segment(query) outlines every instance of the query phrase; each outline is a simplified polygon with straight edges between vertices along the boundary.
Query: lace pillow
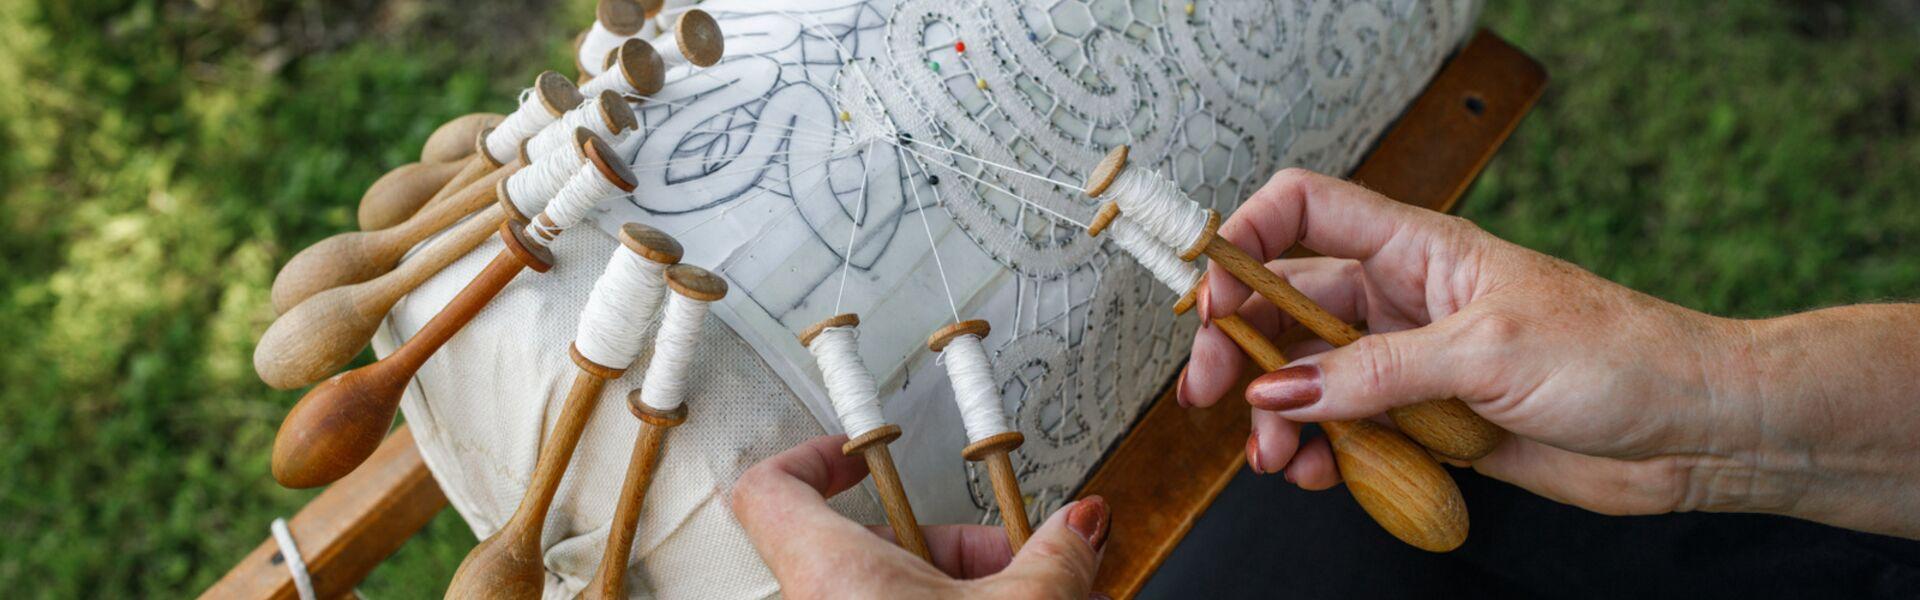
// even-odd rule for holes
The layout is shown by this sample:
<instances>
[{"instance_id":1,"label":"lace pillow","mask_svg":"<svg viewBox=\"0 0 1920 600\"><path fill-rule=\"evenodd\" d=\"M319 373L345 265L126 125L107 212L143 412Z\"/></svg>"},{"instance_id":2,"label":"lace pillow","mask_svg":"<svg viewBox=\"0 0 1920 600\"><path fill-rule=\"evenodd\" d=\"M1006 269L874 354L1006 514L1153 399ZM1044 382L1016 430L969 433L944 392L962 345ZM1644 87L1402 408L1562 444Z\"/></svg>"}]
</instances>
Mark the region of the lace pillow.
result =
<instances>
[{"instance_id":1,"label":"lace pillow","mask_svg":"<svg viewBox=\"0 0 1920 600\"><path fill-rule=\"evenodd\" d=\"M1281 166L1346 172L1470 31L1477 2L1217 0L1191 3L1063 0L1047 6L1002 0L800 0L784 3L722 0L703 4L726 32L726 58L708 69L675 68L659 95L637 107L643 128L626 146L639 188L555 243L556 267L546 274L525 273L420 371L401 406L427 462L454 506L482 538L501 527L517 505L575 369L566 353L588 292L616 244L611 235L623 222L640 221L674 234L686 247L685 262L710 267L734 284L702 332L685 425L674 430L643 512L629 582L636 593L666 597L766 597L779 591L728 511L725 491L743 469L771 453L838 427L813 363L794 333L834 313L861 314L861 356L880 381L886 418L906 431L892 447L915 510L925 523L997 520L986 475L958 455L966 439L945 373L924 345L929 333L957 319L987 319L994 331L985 341L1005 408L1028 441L1014 459L1034 520L1063 504L1179 366L1193 323L1168 311L1174 297L1125 254L1084 233L1094 202L1047 179L1077 184L1111 145L1130 144L1133 160L1174 177L1197 200L1226 213ZM637 427L623 400L643 375L644 354L626 376L609 384L577 451L546 526L548 596L572 596L594 574ZM375 345L383 354L422 326L500 249L493 240L435 277L396 307ZM863 523L884 521L870 494L850 493L835 506Z\"/></svg>"}]
</instances>

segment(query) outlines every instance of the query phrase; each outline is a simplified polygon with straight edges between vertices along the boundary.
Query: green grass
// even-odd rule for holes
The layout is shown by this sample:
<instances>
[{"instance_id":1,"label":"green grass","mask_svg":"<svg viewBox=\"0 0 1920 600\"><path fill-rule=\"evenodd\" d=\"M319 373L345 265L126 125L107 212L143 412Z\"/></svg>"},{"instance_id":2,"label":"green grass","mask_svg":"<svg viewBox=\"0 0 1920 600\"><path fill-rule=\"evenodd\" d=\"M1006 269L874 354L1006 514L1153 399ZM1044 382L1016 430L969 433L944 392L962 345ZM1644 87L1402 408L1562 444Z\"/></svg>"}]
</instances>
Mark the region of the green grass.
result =
<instances>
[{"instance_id":1,"label":"green grass","mask_svg":"<svg viewBox=\"0 0 1920 600\"><path fill-rule=\"evenodd\" d=\"M449 117L501 103L520 82L486 73L532 73L542 66L565 69L564 42L591 7L572 0L563 19L532 19L491 3L467 4L458 14L421 3L201 2L40 3L0 0L0 192L5 198L0 244L0 453L0 587L31 597L179 596L198 592L264 538L271 517L290 514L313 494L279 489L266 475L270 436L297 393L270 391L250 373L251 344L271 318L266 289L276 268L294 251L325 235L352 228L357 196L380 172L411 159L428 131ZM1563 257L1640 289L1704 310L1750 317L1842 302L1911 297L1920 286L1920 263L1902 254L1902 244L1920 235L1920 135L1914 73L1920 71L1914 16L1801 8L1801 3L1661 6L1604 1L1534 7L1504 1L1489 9L1486 23L1544 62L1555 78L1545 98L1470 194L1465 213L1500 235ZM435 595L474 539L449 510L372 576L363 588L375 597Z\"/></svg>"}]
</instances>

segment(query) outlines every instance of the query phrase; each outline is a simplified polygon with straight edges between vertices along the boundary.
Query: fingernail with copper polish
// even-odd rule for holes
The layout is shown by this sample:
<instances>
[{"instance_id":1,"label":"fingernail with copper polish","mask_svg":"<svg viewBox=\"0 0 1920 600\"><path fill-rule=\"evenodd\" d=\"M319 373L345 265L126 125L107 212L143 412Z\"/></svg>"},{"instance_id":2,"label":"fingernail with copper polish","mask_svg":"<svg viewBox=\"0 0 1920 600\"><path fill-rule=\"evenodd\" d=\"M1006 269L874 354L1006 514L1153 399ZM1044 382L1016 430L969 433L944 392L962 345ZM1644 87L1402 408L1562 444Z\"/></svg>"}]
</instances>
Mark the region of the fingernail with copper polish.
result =
<instances>
[{"instance_id":1,"label":"fingernail with copper polish","mask_svg":"<svg viewBox=\"0 0 1920 600\"><path fill-rule=\"evenodd\" d=\"M1198 285L1203 286L1199 293L1199 297L1198 301L1200 314L1202 321L1202 327L1210 326L1212 317L1211 311L1210 292L1210 286L1203 278Z\"/></svg>"},{"instance_id":2,"label":"fingernail with copper polish","mask_svg":"<svg viewBox=\"0 0 1920 600\"><path fill-rule=\"evenodd\" d=\"M1317 365L1300 365L1288 367L1260 376L1249 385L1246 392L1246 398L1254 407L1269 410L1289 410L1309 406L1320 399L1322 391L1320 370Z\"/></svg>"},{"instance_id":3,"label":"fingernail with copper polish","mask_svg":"<svg viewBox=\"0 0 1920 600\"><path fill-rule=\"evenodd\" d=\"M1183 366L1176 384L1176 400L1179 406L1183 408L1191 408L1192 404L1188 399L1184 389L1185 382L1187 378L1189 367Z\"/></svg>"},{"instance_id":4,"label":"fingernail with copper polish","mask_svg":"<svg viewBox=\"0 0 1920 600\"><path fill-rule=\"evenodd\" d=\"M1258 432L1254 431L1250 435L1247 442L1246 450L1246 454L1249 465L1256 474L1266 474L1262 466L1259 448L1258 437Z\"/></svg>"},{"instance_id":5,"label":"fingernail with copper polish","mask_svg":"<svg viewBox=\"0 0 1920 600\"><path fill-rule=\"evenodd\" d=\"M1097 552L1102 549L1106 540L1110 521L1109 507L1103 497L1096 495L1077 501L1066 517L1066 525L1073 531L1080 536Z\"/></svg>"}]
</instances>

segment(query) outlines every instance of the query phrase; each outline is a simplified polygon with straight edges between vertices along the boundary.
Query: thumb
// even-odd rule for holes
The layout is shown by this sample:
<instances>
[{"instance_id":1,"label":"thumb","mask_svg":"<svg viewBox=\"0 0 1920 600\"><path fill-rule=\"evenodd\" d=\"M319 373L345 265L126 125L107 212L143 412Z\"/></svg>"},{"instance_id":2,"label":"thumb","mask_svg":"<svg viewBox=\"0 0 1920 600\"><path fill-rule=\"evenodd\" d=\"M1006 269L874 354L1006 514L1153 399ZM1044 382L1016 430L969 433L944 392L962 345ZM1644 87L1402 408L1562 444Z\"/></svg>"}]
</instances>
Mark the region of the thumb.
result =
<instances>
[{"instance_id":1,"label":"thumb","mask_svg":"<svg viewBox=\"0 0 1920 600\"><path fill-rule=\"evenodd\" d=\"M1361 419L1381 414L1389 409L1432 399L1455 396L1463 366L1448 358L1447 345L1451 337L1443 332L1444 324L1387 333L1367 335L1349 345L1304 358L1254 380L1247 388L1246 398L1255 408L1276 411L1284 418L1298 422L1318 422Z\"/></svg>"},{"instance_id":2,"label":"thumb","mask_svg":"<svg viewBox=\"0 0 1920 600\"><path fill-rule=\"evenodd\" d=\"M1101 496L1091 496L1070 504L1055 512L1026 542L1003 571L992 578L992 597L1053 598L1083 599L1089 597L1103 547L1110 529L1110 507Z\"/></svg>"}]
</instances>

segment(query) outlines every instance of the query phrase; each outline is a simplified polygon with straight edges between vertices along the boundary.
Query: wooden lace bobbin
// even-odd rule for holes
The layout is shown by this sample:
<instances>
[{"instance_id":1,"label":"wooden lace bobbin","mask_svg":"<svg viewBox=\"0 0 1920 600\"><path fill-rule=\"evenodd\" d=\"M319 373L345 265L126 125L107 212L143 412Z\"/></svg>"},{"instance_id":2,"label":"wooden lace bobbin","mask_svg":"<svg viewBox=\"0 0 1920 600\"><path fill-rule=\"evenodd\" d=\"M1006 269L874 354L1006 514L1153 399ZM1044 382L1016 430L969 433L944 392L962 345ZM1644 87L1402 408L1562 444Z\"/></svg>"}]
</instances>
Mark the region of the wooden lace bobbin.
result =
<instances>
[{"instance_id":1,"label":"wooden lace bobbin","mask_svg":"<svg viewBox=\"0 0 1920 600\"><path fill-rule=\"evenodd\" d=\"M1335 421L1322 424L1349 490L1363 509L1394 536L1419 548L1437 552L1451 550L1463 542L1467 531L1467 511L1455 482L1422 448L1400 433L1369 421ZM1094 236L1111 227L1116 243L1143 263L1161 263L1181 272L1170 277L1155 273L1163 282L1198 289L1202 279L1198 266L1178 260L1172 249L1151 238L1127 220L1118 218L1110 203L1100 210L1089 230ZM1268 371L1277 369L1287 362L1272 344L1234 314L1212 320ZM1174 310L1181 314L1193 305L1188 301Z\"/></svg>"},{"instance_id":2,"label":"wooden lace bobbin","mask_svg":"<svg viewBox=\"0 0 1920 600\"><path fill-rule=\"evenodd\" d=\"M406 384L427 360L482 309L525 267L544 273L552 264L545 242L578 218L562 216L537 229L544 239L509 219L500 226L506 246L447 306L390 356L328 379L309 391L289 413L276 435L272 465L275 478L285 487L302 488L327 484L352 471L376 448L393 418ZM621 164L608 165L603 157L611 153L590 151L590 165L584 166L539 217L547 220L557 204L579 202L584 190L632 189L631 173ZM590 201L570 210L569 215L579 215L591 209ZM629 178L615 182L607 179L623 174Z\"/></svg>"},{"instance_id":3,"label":"wooden lace bobbin","mask_svg":"<svg viewBox=\"0 0 1920 600\"><path fill-rule=\"evenodd\" d=\"M355 231L336 234L307 247L286 262L276 275L271 292L271 299L277 313L284 313L313 295L325 290L369 280L391 271L412 247L494 201L494 185L524 164L517 160L474 181L443 201L431 203L398 225L374 231Z\"/></svg>"},{"instance_id":4,"label":"wooden lace bobbin","mask_svg":"<svg viewBox=\"0 0 1920 600\"><path fill-rule=\"evenodd\" d=\"M584 128L614 144L639 127L638 119L631 107L617 91L603 90L590 102L584 103L521 143L518 152L524 164L535 164L544 157L576 147L572 140L576 135L575 130Z\"/></svg>"},{"instance_id":5,"label":"wooden lace bobbin","mask_svg":"<svg viewBox=\"0 0 1920 600\"><path fill-rule=\"evenodd\" d=\"M685 64L701 67L711 66L720 60L724 52L724 37L716 20L708 13L699 9L689 9L673 17L672 25L656 40L656 48L664 64L669 68Z\"/></svg>"},{"instance_id":6,"label":"wooden lace bobbin","mask_svg":"<svg viewBox=\"0 0 1920 600\"><path fill-rule=\"evenodd\" d=\"M496 126L505 119L505 115L494 113L469 113L448 121L433 131L423 145L420 156L421 162L434 163L456 162L469 156L476 150L473 141L479 133Z\"/></svg>"},{"instance_id":7,"label":"wooden lace bobbin","mask_svg":"<svg viewBox=\"0 0 1920 600\"><path fill-rule=\"evenodd\" d=\"M1321 422L1332 447L1337 466L1351 494L1372 519L1401 541L1430 552L1446 552L1458 548L1468 536L1469 518L1464 499L1450 475L1423 448L1397 431L1367 420ZM1282 369L1288 360L1270 341L1236 315L1213 319L1213 325L1220 328L1266 371Z\"/></svg>"},{"instance_id":8,"label":"wooden lace bobbin","mask_svg":"<svg viewBox=\"0 0 1920 600\"><path fill-rule=\"evenodd\" d=\"M608 55L608 62L605 70L581 84L580 89L583 94L594 95L610 90L623 95L649 96L659 91L664 83L665 66L658 52L648 42L637 39L628 39Z\"/></svg>"},{"instance_id":9,"label":"wooden lace bobbin","mask_svg":"<svg viewBox=\"0 0 1920 600\"><path fill-rule=\"evenodd\" d=\"M583 147L588 160L579 173L569 180L568 186L579 186L583 181L604 183L600 189L622 193L631 192L635 189L638 178L604 138L593 136ZM546 208L528 223L527 230L533 239L543 244L549 242L562 231L584 218L592 206L608 198L583 195L567 196L563 188L563 193L547 204Z\"/></svg>"},{"instance_id":10,"label":"wooden lace bobbin","mask_svg":"<svg viewBox=\"0 0 1920 600\"><path fill-rule=\"evenodd\" d=\"M723 298L729 289L724 279L702 268L682 264L668 268L666 275L668 287L674 292L669 298L642 387L628 394L629 408L641 422L602 560L594 579L588 585L582 597L612 600L626 598L625 579L643 503L658 466L668 431L687 419L685 382L700 327L706 317L708 305Z\"/></svg>"},{"instance_id":11,"label":"wooden lace bobbin","mask_svg":"<svg viewBox=\"0 0 1920 600\"><path fill-rule=\"evenodd\" d=\"M575 46L575 60L579 75L579 81L583 83L603 73L605 58L625 41L639 35L647 21L645 10L641 4L630 0L598 0L595 22L578 36Z\"/></svg>"},{"instance_id":12,"label":"wooden lace bobbin","mask_svg":"<svg viewBox=\"0 0 1920 600\"><path fill-rule=\"evenodd\" d=\"M365 282L341 286L317 293L275 320L259 340L254 352L254 366L260 378L277 389L290 389L315 383L337 372L357 355L373 337L386 313L404 296L485 241L501 222L508 220L526 222L521 209L538 215L564 181L515 186L523 179L571 174L586 162L585 146L595 135L577 128L575 151L551 154L539 164L514 172L497 187L498 206L485 209L458 225L393 270Z\"/></svg>"},{"instance_id":13,"label":"wooden lace bobbin","mask_svg":"<svg viewBox=\"0 0 1920 600\"><path fill-rule=\"evenodd\" d=\"M1200 277L1198 268L1185 261L1180 261L1179 257L1144 231L1124 220L1117 220L1119 213L1118 206L1110 202L1101 206L1088 226L1088 235L1097 237L1110 228L1116 228L1115 243L1135 257L1155 278L1180 295L1171 309L1177 315L1187 313L1196 303ZM1178 276L1167 271L1179 271ZM1164 256L1151 255L1164 252Z\"/></svg>"},{"instance_id":14,"label":"wooden lace bobbin","mask_svg":"<svg viewBox=\"0 0 1920 600\"><path fill-rule=\"evenodd\" d=\"M843 413L840 417L843 427L851 437L843 446L843 454L850 456L860 454L866 462L891 529L902 547L931 563L931 554L910 503L888 445L902 435L901 427L871 417L879 426L870 426L864 431L853 431L860 426ZM814 346L815 341L831 330L854 330L860 325L857 314L847 313L830 317L808 327L798 336L801 343L822 362L835 359L823 355L820 348ZM841 404L847 402L864 402L871 415L880 413L877 397L864 399L836 397L834 401L837 413ZM847 364L843 368L865 370L864 364ZM822 363L823 379L829 367ZM829 386L829 395L835 394L836 390ZM851 363L858 363L856 353Z\"/></svg>"},{"instance_id":15,"label":"wooden lace bobbin","mask_svg":"<svg viewBox=\"0 0 1920 600\"><path fill-rule=\"evenodd\" d=\"M472 113L448 121L432 132L422 147L420 162L407 164L390 171L374 182L363 195L357 209L357 223L362 231L382 229L399 224L428 204L465 166L458 161L471 155L475 147L473 143L479 133L498 123L505 116L491 113Z\"/></svg>"},{"instance_id":16,"label":"wooden lace bobbin","mask_svg":"<svg viewBox=\"0 0 1920 600\"><path fill-rule=\"evenodd\" d=\"M988 468L990 480L1012 551L1017 553L1031 534L1031 526L1025 506L1025 501L1009 456L1024 443L1024 436L1017 431L1006 431L977 438L969 423L970 444L963 449L962 455L967 461L984 462ZM945 352L949 347L971 337L969 348L978 349L980 343L991 331L985 320L969 320L947 325L929 337L928 348L935 352ZM949 354L945 359L950 378L955 380L956 400L963 403L967 400L959 396L969 392L960 388L962 384L957 370L958 354ZM963 404L961 410L964 422L969 409ZM986 360L983 353L977 360Z\"/></svg>"},{"instance_id":17,"label":"wooden lace bobbin","mask_svg":"<svg viewBox=\"0 0 1920 600\"><path fill-rule=\"evenodd\" d=\"M523 97L519 107L476 139L476 152L466 162L462 175L457 175L441 193L447 195L447 188L458 189L519 156L518 149L526 140L585 101L585 97L571 81L554 71L546 71L537 76L531 93Z\"/></svg>"},{"instance_id":18,"label":"wooden lace bobbin","mask_svg":"<svg viewBox=\"0 0 1920 600\"><path fill-rule=\"evenodd\" d=\"M283 313L316 292L343 285L365 281L391 270L412 246L489 203L497 179L526 164L517 157L502 165L489 158L489 147L533 126L526 121L550 120L581 102L581 97L571 83L549 71L536 80L535 94L501 124L522 123L513 129L491 128L476 138L477 155L466 160L461 170L417 213L396 226L375 231L343 233L325 239L299 252L282 267L272 284L271 299L277 313ZM513 139L514 148L521 140Z\"/></svg>"},{"instance_id":19,"label":"wooden lace bobbin","mask_svg":"<svg viewBox=\"0 0 1920 600\"><path fill-rule=\"evenodd\" d=\"M541 450L528 487L518 507L504 526L472 549L460 565L448 589L448 598L527 598L540 596L546 576L541 543L546 518L589 418L597 406L606 382L620 377L638 353L638 347L582 352L583 334L568 349L578 369L558 419ZM582 314L581 330L603 324L588 323L595 318L624 317L634 321L621 329L629 332L643 321L652 321L666 286L660 275L680 259L683 249L675 239L656 229L635 223L626 223L619 234L622 247L617 249L601 282L597 283ZM634 279L638 286L606 285L609 277ZM590 359L589 353L602 356Z\"/></svg>"},{"instance_id":20,"label":"wooden lace bobbin","mask_svg":"<svg viewBox=\"0 0 1920 600\"><path fill-rule=\"evenodd\" d=\"M356 219L359 230L370 231L387 228L399 224L415 213L462 168L459 163L415 162L403 165L387 172L368 187L361 198L356 211Z\"/></svg>"},{"instance_id":21,"label":"wooden lace bobbin","mask_svg":"<svg viewBox=\"0 0 1920 600\"><path fill-rule=\"evenodd\" d=\"M1362 336L1360 332L1321 307L1263 264L1217 234L1220 218L1218 213L1208 210L1205 224L1180 255L1190 261L1202 253L1320 337L1336 346L1350 345ZM1504 439L1506 432L1473 412L1455 397L1421 402L1392 409L1388 412L1401 430L1426 447L1445 456L1470 461L1486 455ZM1090 197L1099 197L1121 178L1127 167L1127 146L1119 146L1108 154L1089 176L1086 189ZM1160 236L1167 243L1180 247L1176 241ZM1114 204L1119 205L1125 198L1116 198Z\"/></svg>"}]
</instances>

